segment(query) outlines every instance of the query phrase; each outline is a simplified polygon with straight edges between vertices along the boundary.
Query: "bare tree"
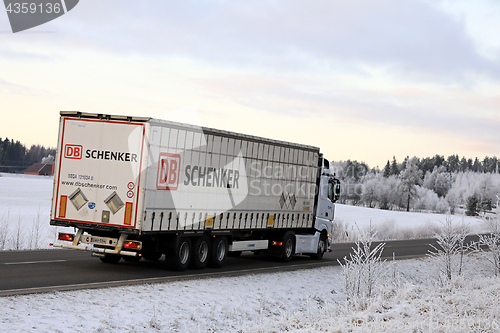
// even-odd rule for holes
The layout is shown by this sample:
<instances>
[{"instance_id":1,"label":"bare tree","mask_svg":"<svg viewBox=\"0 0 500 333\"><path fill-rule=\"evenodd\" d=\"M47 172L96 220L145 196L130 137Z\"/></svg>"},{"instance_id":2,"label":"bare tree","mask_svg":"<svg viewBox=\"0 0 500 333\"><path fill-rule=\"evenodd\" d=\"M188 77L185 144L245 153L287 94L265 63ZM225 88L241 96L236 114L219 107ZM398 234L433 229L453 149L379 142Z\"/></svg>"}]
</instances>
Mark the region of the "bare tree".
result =
<instances>
[{"instance_id":1,"label":"bare tree","mask_svg":"<svg viewBox=\"0 0 500 333\"><path fill-rule=\"evenodd\" d=\"M12 242L13 242L12 246L14 250L21 250L23 247L24 235L24 231L22 228L21 221L21 217L20 213L19 213L17 222L12 236L13 236Z\"/></svg>"},{"instance_id":2,"label":"bare tree","mask_svg":"<svg viewBox=\"0 0 500 333\"><path fill-rule=\"evenodd\" d=\"M420 171L417 164L419 160L415 157L407 161L406 168L401 172L400 177L401 181L400 186L400 190L407 202L406 208L408 212L410 208L410 202L412 198L416 195L416 186L422 182L422 171Z\"/></svg>"},{"instance_id":3,"label":"bare tree","mask_svg":"<svg viewBox=\"0 0 500 333\"><path fill-rule=\"evenodd\" d=\"M42 212L38 209L36 217L33 218L33 223L29 232L28 243L28 247L31 249L37 249L41 248L41 243L43 235L43 233Z\"/></svg>"},{"instance_id":4,"label":"bare tree","mask_svg":"<svg viewBox=\"0 0 500 333\"><path fill-rule=\"evenodd\" d=\"M7 212L3 214L2 218L0 220L0 250L5 250L6 246L7 246L7 241L9 238L9 230L8 226L10 213L9 209Z\"/></svg>"}]
</instances>

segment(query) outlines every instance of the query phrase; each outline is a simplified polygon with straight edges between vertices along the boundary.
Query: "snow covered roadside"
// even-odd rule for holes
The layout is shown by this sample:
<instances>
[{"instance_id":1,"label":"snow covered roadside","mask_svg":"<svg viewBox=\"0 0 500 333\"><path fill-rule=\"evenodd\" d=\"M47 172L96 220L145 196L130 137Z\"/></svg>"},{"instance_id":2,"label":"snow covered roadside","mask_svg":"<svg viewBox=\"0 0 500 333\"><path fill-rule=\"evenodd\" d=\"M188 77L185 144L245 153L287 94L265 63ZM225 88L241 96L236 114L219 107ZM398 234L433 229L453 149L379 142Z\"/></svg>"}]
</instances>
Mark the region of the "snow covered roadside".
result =
<instances>
[{"instance_id":1,"label":"snow covered roadside","mask_svg":"<svg viewBox=\"0 0 500 333\"><path fill-rule=\"evenodd\" d=\"M342 270L339 266L290 272L197 280L150 285L30 295L0 298L0 326L8 331L35 332L112 332L116 331L135 332L278 332L282 331L305 332L430 332L482 332L500 331L500 278L493 278L484 259L479 254L470 257L464 276L448 286L441 283L431 259L398 261L394 264L387 263L386 277L377 294L364 306L353 307L346 304L346 298L342 290L343 284ZM0 222L8 216L8 245L12 247L17 230L22 230L23 248L30 248L27 238L40 228L40 243L44 249L57 233L48 223L52 185L52 177L27 176L2 174L0 178ZM382 226L387 224L399 227L429 226L445 220L445 215L382 211L374 209L337 205L337 218L352 226L355 222L362 229L370 224ZM42 223L36 226L35 222L40 216ZM461 222L461 217L455 217L454 222ZM476 223L474 218L465 223Z\"/></svg>"},{"instance_id":2,"label":"snow covered roadside","mask_svg":"<svg viewBox=\"0 0 500 333\"><path fill-rule=\"evenodd\" d=\"M61 292L0 298L0 326L10 331L39 332L156 332L339 332L488 332L500 330L500 278L494 278L482 258L478 255L470 259L464 277L455 280L449 285L443 285L437 277L436 269L429 259L397 261L393 263L387 263L387 275L376 296L369 301L367 306L348 306L342 290L342 269L338 266L289 272L244 276L233 278L229 277L84 291Z\"/></svg>"}]
</instances>

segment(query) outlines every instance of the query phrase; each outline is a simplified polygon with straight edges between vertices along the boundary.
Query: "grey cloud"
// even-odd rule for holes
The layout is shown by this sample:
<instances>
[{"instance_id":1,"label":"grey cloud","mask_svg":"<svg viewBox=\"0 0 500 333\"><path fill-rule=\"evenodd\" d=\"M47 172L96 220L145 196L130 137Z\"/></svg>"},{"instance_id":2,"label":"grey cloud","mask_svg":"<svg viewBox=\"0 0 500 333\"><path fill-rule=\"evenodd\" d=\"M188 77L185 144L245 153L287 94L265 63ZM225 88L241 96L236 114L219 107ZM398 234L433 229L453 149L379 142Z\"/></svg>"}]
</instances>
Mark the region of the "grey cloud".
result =
<instances>
[{"instance_id":1,"label":"grey cloud","mask_svg":"<svg viewBox=\"0 0 500 333\"><path fill-rule=\"evenodd\" d=\"M353 69L362 72L360 65L383 66L392 75L408 79L441 83L466 82L470 72L481 73L499 79L499 63L485 59L476 52L473 39L466 34L464 23L445 13L421 1L353 1L349 2L325 1L306 2L302 1L203 2L191 1L89 1L81 4L64 23L65 39L73 39L74 45L89 46L123 54L136 53L160 56L182 56L213 64L280 71Z\"/></svg>"}]
</instances>

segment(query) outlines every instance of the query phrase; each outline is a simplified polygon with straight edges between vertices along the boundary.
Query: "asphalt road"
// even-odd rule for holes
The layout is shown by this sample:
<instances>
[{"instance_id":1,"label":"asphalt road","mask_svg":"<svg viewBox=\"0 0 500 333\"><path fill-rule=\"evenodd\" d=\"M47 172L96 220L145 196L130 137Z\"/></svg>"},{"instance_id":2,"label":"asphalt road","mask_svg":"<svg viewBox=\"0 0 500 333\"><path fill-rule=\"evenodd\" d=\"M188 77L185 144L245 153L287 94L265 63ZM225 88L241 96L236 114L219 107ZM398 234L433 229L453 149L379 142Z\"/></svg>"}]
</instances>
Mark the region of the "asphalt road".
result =
<instances>
[{"instance_id":1,"label":"asphalt road","mask_svg":"<svg viewBox=\"0 0 500 333\"><path fill-rule=\"evenodd\" d=\"M193 270L189 269L183 272L172 271L167 268L163 256L157 263L143 260L137 263L130 263L123 260L116 264L105 264L98 259L90 256L89 252L61 249L29 251L6 251L0 252L0 296L5 296L54 291L85 289L184 280L226 276L230 276L312 268L338 264L337 260L349 255L354 244L346 243L333 245L333 252L326 253L322 260L313 260L306 256L296 256L290 263L283 263L263 255L254 255L250 252L244 252L239 259L228 257L223 267L218 269L210 268L202 270ZM400 259L424 256L431 249L430 244L435 244L435 239L418 239L420 240L387 241L382 256L391 260L395 252L396 259ZM470 236L468 240L477 240L477 236Z\"/></svg>"}]
</instances>

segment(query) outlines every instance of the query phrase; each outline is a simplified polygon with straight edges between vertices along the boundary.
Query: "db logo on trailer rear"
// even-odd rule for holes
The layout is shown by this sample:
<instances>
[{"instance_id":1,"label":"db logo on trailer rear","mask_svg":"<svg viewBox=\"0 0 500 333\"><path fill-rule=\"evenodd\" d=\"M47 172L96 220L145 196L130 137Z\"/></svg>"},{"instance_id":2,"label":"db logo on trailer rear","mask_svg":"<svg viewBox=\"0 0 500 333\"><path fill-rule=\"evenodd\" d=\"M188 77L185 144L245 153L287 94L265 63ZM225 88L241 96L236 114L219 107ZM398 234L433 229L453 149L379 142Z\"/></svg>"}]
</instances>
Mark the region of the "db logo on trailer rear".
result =
<instances>
[{"instance_id":1,"label":"db logo on trailer rear","mask_svg":"<svg viewBox=\"0 0 500 333\"><path fill-rule=\"evenodd\" d=\"M64 157L70 159L81 159L83 155L83 146L81 145L66 144L64 150Z\"/></svg>"},{"instance_id":2,"label":"db logo on trailer rear","mask_svg":"<svg viewBox=\"0 0 500 333\"><path fill-rule=\"evenodd\" d=\"M158 190L177 190L179 182L180 174L181 158L179 154L160 153L159 157L158 166L157 182L156 186Z\"/></svg>"}]
</instances>

